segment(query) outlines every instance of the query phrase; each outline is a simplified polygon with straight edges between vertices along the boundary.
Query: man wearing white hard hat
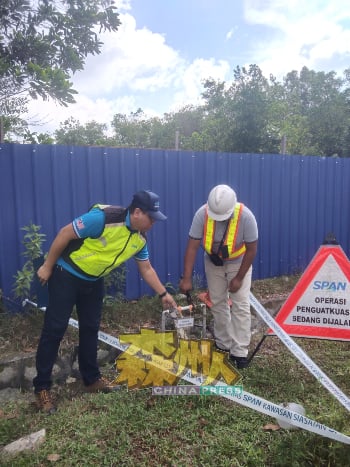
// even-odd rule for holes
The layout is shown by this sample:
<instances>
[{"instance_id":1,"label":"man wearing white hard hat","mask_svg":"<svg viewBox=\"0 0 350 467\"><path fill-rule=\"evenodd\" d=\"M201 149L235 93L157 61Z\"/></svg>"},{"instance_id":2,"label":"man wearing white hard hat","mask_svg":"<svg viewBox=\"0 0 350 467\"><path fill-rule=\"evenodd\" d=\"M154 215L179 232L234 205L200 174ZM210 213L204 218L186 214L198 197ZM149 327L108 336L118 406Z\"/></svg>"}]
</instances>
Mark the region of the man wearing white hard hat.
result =
<instances>
[{"instance_id":1,"label":"man wearing white hard hat","mask_svg":"<svg viewBox=\"0 0 350 467\"><path fill-rule=\"evenodd\" d=\"M255 216L248 208L237 200L235 191L227 185L217 185L210 191L207 202L198 209L193 218L184 259L184 270L180 285L180 289L185 292L192 289L192 277L194 264L199 247L203 246L204 254L205 270L214 321L214 334L216 347L221 350L229 352L230 360L239 368L246 368L249 363L247 358L251 336L250 292L252 273L252 264L257 253L258 231Z\"/></svg>"}]
</instances>

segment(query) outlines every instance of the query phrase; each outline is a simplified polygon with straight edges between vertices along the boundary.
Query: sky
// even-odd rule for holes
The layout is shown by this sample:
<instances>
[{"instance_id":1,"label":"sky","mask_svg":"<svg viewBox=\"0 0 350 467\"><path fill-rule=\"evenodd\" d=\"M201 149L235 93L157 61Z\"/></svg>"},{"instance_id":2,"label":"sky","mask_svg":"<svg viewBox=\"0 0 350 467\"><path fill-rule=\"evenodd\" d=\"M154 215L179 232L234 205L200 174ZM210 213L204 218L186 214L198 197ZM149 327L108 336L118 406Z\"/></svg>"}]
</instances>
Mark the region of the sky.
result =
<instances>
[{"instance_id":1,"label":"sky","mask_svg":"<svg viewBox=\"0 0 350 467\"><path fill-rule=\"evenodd\" d=\"M257 64L267 79L271 74L281 81L286 74L294 70L300 71L304 66L316 71L335 71L341 78L345 69L350 68L350 10L347 0L136 0L115 0L121 23L117 32L100 34L103 46L100 54L88 57L83 71L77 73L72 77L73 87L78 93L75 104L64 107L51 100L45 102L41 100L32 101L29 106L29 117L32 122L41 122L41 126L31 126L31 131L53 133L68 117L73 117L82 124L92 120L110 125L114 115L118 113L129 115L141 108L147 117L156 116L162 117L164 113L175 111L186 105L200 105L203 81L210 78L228 83L232 82L234 68Z\"/></svg>"}]
</instances>

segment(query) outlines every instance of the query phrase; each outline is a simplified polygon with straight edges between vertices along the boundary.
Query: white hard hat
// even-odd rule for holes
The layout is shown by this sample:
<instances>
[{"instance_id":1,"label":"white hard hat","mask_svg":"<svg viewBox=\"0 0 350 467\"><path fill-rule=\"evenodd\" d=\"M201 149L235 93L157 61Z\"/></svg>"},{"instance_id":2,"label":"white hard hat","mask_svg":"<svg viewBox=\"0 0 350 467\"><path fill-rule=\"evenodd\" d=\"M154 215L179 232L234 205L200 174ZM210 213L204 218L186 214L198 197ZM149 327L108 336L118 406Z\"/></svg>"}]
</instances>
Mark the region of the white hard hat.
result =
<instances>
[{"instance_id":1,"label":"white hard hat","mask_svg":"<svg viewBox=\"0 0 350 467\"><path fill-rule=\"evenodd\" d=\"M228 219L232 214L234 210L237 200L236 193L232 188L227 185L217 185L210 191L207 204L208 208L208 216L217 221L222 221Z\"/></svg>"}]
</instances>

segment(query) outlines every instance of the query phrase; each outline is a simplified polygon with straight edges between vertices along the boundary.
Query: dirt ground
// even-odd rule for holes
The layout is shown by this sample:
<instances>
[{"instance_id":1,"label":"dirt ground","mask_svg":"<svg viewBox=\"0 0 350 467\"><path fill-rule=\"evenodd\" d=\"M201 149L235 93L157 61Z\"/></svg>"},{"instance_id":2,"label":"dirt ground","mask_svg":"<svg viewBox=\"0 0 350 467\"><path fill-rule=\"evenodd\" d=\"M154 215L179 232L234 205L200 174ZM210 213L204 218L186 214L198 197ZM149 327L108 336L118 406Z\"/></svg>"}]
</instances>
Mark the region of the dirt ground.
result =
<instances>
[{"instance_id":1,"label":"dirt ground","mask_svg":"<svg viewBox=\"0 0 350 467\"><path fill-rule=\"evenodd\" d=\"M252 288L252 292L260 301L265 302L269 300L280 299L286 299L296 285L302 274L297 274L299 275L283 276L269 279L253 281Z\"/></svg>"}]
</instances>

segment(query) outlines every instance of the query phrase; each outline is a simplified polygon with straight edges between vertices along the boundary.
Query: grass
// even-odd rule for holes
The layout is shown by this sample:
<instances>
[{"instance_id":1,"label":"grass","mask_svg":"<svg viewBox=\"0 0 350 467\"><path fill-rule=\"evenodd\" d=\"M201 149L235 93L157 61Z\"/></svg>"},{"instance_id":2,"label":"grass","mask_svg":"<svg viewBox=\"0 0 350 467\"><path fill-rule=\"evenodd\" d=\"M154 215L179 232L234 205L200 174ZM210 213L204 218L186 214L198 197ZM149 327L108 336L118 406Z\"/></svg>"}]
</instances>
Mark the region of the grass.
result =
<instances>
[{"instance_id":1,"label":"grass","mask_svg":"<svg viewBox=\"0 0 350 467\"><path fill-rule=\"evenodd\" d=\"M110 394L87 395L80 392L75 385L53 386L58 402L59 410L53 417L37 413L30 401L9 402L0 409L0 447L21 437L46 428L46 440L36 451L18 455L12 459L0 458L0 466L46 466L55 463L60 466L220 466L225 467L264 466L350 466L350 446L323 437L304 430L267 430L267 425L276 423L273 418L217 396L152 396L150 389L128 391L125 387ZM244 390L275 403L296 402L305 406L307 416L340 432L350 436L349 413L295 358L277 338L267 337L249 369L241 370ZM350 394L349 343L311 339L296 339L298 343L343 392ZM145 298L135 303L120 303L105 310L102 329L115 335L122 332L137 332L140 326L159 327L160 318L159 301ZM29 344L24 336L30 334L37 338L42 316L34 311L25 316L0 317L2 329L2 345L16 334L8 321L14 319L18 331L21 323L26 330L18 341L16 348ZM270 296L278 290L278 284L269 286L265 283L255 284L254 292L258 297L261 291ZM70 345L76 338L76 332L73 328L66 337L64 345ZM252 350L260 338L261 334L255 334L252 344ZM115 373L109 366L103 371L111 376Z\"/></svg>"}]
</instances>

